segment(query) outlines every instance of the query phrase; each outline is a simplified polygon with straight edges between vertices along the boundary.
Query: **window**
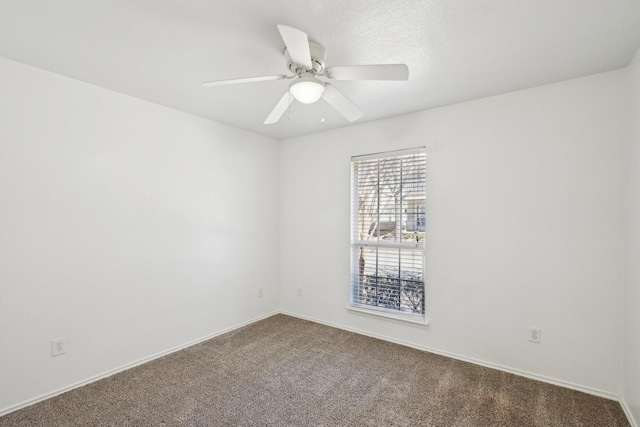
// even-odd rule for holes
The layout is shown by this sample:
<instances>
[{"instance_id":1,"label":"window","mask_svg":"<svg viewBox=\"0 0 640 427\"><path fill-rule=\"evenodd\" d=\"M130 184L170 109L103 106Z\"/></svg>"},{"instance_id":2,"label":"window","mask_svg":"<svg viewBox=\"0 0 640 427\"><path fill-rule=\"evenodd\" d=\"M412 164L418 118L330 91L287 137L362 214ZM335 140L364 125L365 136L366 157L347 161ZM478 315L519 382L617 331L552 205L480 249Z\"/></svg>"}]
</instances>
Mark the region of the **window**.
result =
<instances>
[{"instance_id":1,"label":"window","mask_svg":"<svg viewBox=\"0 0 640 427\"><path fill-rule=\"evenodd\" d=\"M371 309L381 312L424 316L425 310L425 288L424 281L426 169L425 148L419 148L356 157L352 157L351 255L351 307Z\"/></svg>"}]
</instances>

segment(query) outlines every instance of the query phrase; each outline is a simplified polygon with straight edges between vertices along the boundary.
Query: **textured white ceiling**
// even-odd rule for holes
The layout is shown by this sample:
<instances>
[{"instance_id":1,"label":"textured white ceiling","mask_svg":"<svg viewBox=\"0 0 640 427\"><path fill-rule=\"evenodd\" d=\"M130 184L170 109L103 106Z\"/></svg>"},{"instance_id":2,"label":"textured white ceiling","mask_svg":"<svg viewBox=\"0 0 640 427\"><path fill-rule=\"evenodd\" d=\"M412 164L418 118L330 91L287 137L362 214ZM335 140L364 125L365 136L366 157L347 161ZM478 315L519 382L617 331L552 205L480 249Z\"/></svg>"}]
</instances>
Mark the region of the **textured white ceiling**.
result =
<instances>
[{"instance_id":1,"label":"textured white ceiling","mask_svg":"<svg viewBox=\"0 0 640 427\"><path fill-rule=\"evenodd\" d=\"M325 106L326 123L320 123L322 103L303 105L294 101L291 121L286 116L276 125L261 124L287 88L289 81L272 81L222 87L202 88L203 81L286 73L282 41L275 24L284 24L301 29L328 49L327 65L351 65L385 63L407 63L411 74L408 82L370 82L340 81L333 84L364 111L363 122L625 67L640 46L640 0L336 0L239 0L226 2L206 0L0 0L0 55L5 57L163 105L279 139L350 125L344 118Z\"/></svg>"}]
</instances>

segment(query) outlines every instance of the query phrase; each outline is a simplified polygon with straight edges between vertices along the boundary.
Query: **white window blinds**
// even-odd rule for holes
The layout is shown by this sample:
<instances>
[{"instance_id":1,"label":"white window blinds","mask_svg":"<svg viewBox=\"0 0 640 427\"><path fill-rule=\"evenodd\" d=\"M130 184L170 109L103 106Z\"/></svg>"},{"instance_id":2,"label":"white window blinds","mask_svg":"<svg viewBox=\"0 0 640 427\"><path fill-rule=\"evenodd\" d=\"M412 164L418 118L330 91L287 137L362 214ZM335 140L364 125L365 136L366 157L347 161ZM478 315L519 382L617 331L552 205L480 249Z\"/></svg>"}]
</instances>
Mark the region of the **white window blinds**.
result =
<instances>
[{"instance_id":1,"label":"white window blinds","mask_svg":"<svg viewBox=\"0 0 640 427\"><path fill-rule=\"evenodd\" d=\"M351 305L388 311L423 315L425 310L424 260L426 177L425 148L419 148L357 157L352 157L351 260Z\"/></svg>"}]
</instances>

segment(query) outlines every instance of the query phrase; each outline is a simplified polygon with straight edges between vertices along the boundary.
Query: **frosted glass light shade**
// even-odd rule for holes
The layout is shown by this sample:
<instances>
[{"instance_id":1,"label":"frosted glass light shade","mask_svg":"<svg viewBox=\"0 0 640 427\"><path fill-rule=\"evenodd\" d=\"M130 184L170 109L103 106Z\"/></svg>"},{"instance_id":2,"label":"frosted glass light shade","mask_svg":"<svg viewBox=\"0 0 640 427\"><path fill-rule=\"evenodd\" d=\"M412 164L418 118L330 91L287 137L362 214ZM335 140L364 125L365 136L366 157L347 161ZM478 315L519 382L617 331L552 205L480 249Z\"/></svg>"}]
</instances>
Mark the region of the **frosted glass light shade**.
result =
<instances>
[{"instance_id":1,"label":"frosted glass light shade","mask_svg":"<svg viewBox=\"0 0 640 427\"><path fill-rule=\"evenodd\" d=\"M290 90L295 99L305 104L312 104L319 100L324 90L324 86L322 82L312 77L303 77L293 82L290 86Z\"/></svg>"}]
</instances>

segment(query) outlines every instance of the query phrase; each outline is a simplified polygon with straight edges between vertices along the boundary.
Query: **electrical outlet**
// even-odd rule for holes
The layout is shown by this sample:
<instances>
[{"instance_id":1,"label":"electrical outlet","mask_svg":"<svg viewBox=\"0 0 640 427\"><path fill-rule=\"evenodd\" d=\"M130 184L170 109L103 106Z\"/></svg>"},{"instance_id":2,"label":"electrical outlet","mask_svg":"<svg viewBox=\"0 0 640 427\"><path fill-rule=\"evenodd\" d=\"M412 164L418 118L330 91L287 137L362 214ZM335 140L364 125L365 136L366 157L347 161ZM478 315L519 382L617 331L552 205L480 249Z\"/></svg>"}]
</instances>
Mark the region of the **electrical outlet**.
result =
<instances>
[{"instance_id":1,"label":"electrical outlet","mask_svg":"<svg viewBox=\"0 0 640 427\"><path fill-rule=\"evenodd\" d=\"M298 296L302 296L302 287L300 287L302 286L298 287L298 290L297 294Z\"/></svg>"},{"instance_id":2,"label":"electrical outlet","mask_svg":"<svg viewBox=\"0 0 640 427\"><path fill-rule=\"evenodd\" d=\"M540 343L541 337L541 329L536 327L529 327L529 341L537 343Z\"/></svg>"},{"instance_id":3,"label":"electrical outlet","mask_svg":"<svg viewBox=\"0 0 640 427\"><path fill-rule=\"evenodd\" d=\"M258 297L261 298L263 297L263 288L259 288L258 291Z\"/></svg>"},{"instance_id":4,"label":"electrical outlet","mask_svg":"<svg viewBox=\"0 0 640 427\"><path fill-rule=\"evenodd\" d=\"M54 339L51 342L51 353L52 357L54 357L65 353L66 352L65 347L64 337L60 338Z\"/></svg>"}]
</instances>

